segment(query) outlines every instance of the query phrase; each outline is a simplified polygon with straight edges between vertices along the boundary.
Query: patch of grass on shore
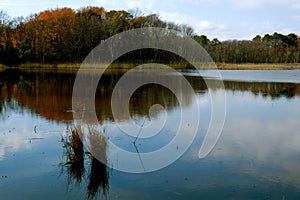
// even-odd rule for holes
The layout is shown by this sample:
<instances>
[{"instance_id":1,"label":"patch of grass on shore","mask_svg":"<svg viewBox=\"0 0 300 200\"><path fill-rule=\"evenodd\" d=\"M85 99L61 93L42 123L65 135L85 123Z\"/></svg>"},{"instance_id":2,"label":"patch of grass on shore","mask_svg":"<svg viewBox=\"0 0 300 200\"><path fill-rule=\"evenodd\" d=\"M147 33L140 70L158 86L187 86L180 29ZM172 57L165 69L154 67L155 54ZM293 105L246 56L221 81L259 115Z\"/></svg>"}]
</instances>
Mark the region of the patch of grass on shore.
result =
<instances>
[{"instance_id":1,"label":"patch of grass on shore","mask_svg":"<svg viewBox=\"0 0 300 200\"><path fill-rule=\"evenodd\" d=\"M221 70L281 70L296 69L300 69L300 63L260 63L256 64L252 63L234 64L226 63L217 63L217 68ZM8 68L12 68L24 70L29 71L58 71L73 72L77 72L81 66L81 63L73 63L51 64L25 63L27 64L21 64L17 66L12 67L8 67L0 63L0 72ZM142 63L138 64L134 63L112 63L108 70L124 70L126 71L142 64ZM171 67L175 69L186 69L191 68L191 65L184 63L173 63L169 64L164 64ZM103 70L108 66L105 64L88 64L86 67L87 70ZM213 68L203 66L203 69L211 69ZM215 65L210 65L213 66Z\"/></svg>"},{"instance_id":2,"label":"patch of grass on shore","mask_svg":"<svg viewBox=\"0 0 300 200\"><path fill-rule=\"evenodd\" d=\"M218 63L217 65L218 69L225 70L281 70L296 69L300 69L300 63L260 63L256 64L252 63L234 64L224 63Z\"/></svg>"},{"instance_id":3,"label":"patch of grass on shore","mask_svg":"<svg viewBox=\"0 0 300 200\"><path fill-rule=\"evenodd\" d=\"M77 70L79 69L81 64L79 63L70 63L52 64L48 64L30 63L24 63L26 64L21 64L14 68L27 69L55 69L60 70L58 69L71 70Z\"/></svg>"},{"instance_id":4,"label":"patch of grass on shore","mask_svg":"<svg viewBox=\"0 0 300 200\"><path fill-rule=\"evenodd\" d=\"M0 71L2 71L8 68L8 67L2 64L0 64Z\"/></svg>"}]
</instances>

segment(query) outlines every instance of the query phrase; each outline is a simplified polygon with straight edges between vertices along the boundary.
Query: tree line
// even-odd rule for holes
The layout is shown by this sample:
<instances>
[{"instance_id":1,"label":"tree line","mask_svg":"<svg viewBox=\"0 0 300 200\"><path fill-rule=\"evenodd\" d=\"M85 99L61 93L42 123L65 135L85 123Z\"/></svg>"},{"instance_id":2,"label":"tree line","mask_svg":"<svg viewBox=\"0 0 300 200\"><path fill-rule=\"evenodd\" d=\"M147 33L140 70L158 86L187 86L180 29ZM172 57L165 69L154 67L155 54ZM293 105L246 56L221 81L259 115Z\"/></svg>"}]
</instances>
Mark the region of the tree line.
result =
<instances>
[{"instance_id":1,"label":"tree line","mask_svg":"<svg viewBox=\"0 0 300 200\"><path fill-rule=\"evenodd\" d=\"M197 35L193 38L200 43L211 55L215 62L234 63L296 63L300 62L300 37L293 33L286 35L275 32L273 35L265 34L263 37L259 35L255 36L252 40L230 40L221 42L217 39L210 40L204 35L199 36Z\"/></svg>"},{"instance_id":2,"label":"tree line","mask_svg":"<svg viewBox=\"0 0 300 200\"><path fill-rule=\"evenodd\" d=\"M8 66L12 66L24 63L81 63L91 50L104 40L118 33L128 30L144 27L159 27L176 30L186 36L190 36L204 47L216 62L237 63L298 63L300 60L299 47L300 49L300 37L293 33L286 35L275 33L272 35L267 34L262 37L258 35L252 40L236 40L220 41L216 38L210 40L206 35L197 35L190 26L183 24L178 24L161 20L157 14L144 15L138 10L129 10L131 11L117 10L107 11L102 7L86 7L78 10L74 10L70 8L61 8L46 10L37 14L34 14L26 18L20 17L12 19L3 11L0 11L0 63ZM171 60L180 61L179 57L168 52L147 49L141 53L140 51L131 53L120 58L120 61L129 61L133 58L147 60Z\"/></svg>"}]
</instances>

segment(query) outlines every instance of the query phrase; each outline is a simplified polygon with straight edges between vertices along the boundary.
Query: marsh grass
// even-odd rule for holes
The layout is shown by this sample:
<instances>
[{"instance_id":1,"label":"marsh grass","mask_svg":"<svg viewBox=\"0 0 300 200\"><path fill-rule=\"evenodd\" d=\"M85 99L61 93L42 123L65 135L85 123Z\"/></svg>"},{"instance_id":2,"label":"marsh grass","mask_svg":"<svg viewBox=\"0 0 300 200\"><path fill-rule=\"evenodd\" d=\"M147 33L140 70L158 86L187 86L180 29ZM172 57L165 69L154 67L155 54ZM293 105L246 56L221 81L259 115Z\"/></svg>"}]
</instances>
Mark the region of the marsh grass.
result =
<instances>
[{"instance_id":1,"label":"marsh grass","mask_svg":"<svg viewBox=\"0 0 300 200\"><path fill-rule=\"evenodd\" d=\"M76 128L70 128L67 136L62 137L62 141L64 150L63 156L64 160L62 164L62 174L66 174L68 187L74 183L79 186L87 180L87 195L88 199L94 199L103 193L104 198L108 194L109 188L109 173L106 165L107 159L106 155L107 145L107 141L105 133L105 128L103 133L95 129L91 126L88 127L88 133L87 133L89 144L89 150L86 150L82 141L85 135L82 133L87 129L83 129L79 124ZM97 158L93 157L97 154ZM86 172L88 175L84 176ZM86 170L87 167L90 170Z\"/></svg>"},{"instance_id":2,"label":"marsh grass","mask_svg":"<svg viewBox=\"0 0 300 200\"><path fill-rule=\"evenodd\" d=\"M99 188L103 189L102 190L103 195L106 196L109 190L109 175L106 164L107 162L107 157L106 153L107 149L107 138L105 134L105 130L104 128L101 132L95 129L96 128L89 127L90 152L91 154L91 166L90 170L89 177L88 176L89 182L87 188L88 194L88 198L94 198L99 192Z\"/></svg>"},{"instance_id":3,"label":"marsh grass","mask_svg":"<svg viewBox=\"0 0 300 200\"><path fill-rule=\"evenodd\" d=\"M8 67L0 63L0 72L1 72L8 68Z\"/></svg>"},{"instance_id":4,"label":"marsh grass","mask_svg":"<svg viewBox=\"0 0 300 200\"><path fill-rule=\"evenodd\" d=\"M218 63L217 65L218 69L225 70L285 70L296 69L300 69L300 63L263 63L255 64L251 63L237 64L221 63Z\"/></svg>"},{"instance_id":5,"label":"marsh grass","mask_svg":"<svg viewBox=\"0 0 300 200\"><path fill-rule=\"evenodd\" d=\"M71 130L70 128L70 135L67 136L62 138L63 147L65 151L64 152L65 161L64 162L64 166L66 170L67 178L67 182L69 186L73 180L74 180L76 184L80 184L82 181L85 172L84 157L84 146L80 137L82 133L80 126L75 128Z\"/></svg>"},{"instance_id":6,"label":"marsh grass","mask_svg":"<svg viewBox=\"0 0 300 200\"><path fill-rule=\"evenodd\" d=\"M49 64L27 63L25 64L21 64L17 66L11 68L19 69L25 71L32 71L30 72L39 71L46 71L69 72L77 72L80 67L84 65L87 72L95 71L96 72L103 72L104 70L108 73L113 72L125 72L133 68L146 63L111 63L108 68L108 64L104 63L91 64L73 63ZM217 68L221 70L277 70L296 69L300 69L300 63L250 63L235 64L227 63L216 63ZM179 62L175 63L160 63L168 66L178 70L191 69L195 69L192 65L187 62ZM216 65L211 65L199 64L201 69L215 69L214 66ZM9 68L0 64L0 71ZM156 67L152 70L164 70L160 67Z\"/></svg>"}]
</instances>

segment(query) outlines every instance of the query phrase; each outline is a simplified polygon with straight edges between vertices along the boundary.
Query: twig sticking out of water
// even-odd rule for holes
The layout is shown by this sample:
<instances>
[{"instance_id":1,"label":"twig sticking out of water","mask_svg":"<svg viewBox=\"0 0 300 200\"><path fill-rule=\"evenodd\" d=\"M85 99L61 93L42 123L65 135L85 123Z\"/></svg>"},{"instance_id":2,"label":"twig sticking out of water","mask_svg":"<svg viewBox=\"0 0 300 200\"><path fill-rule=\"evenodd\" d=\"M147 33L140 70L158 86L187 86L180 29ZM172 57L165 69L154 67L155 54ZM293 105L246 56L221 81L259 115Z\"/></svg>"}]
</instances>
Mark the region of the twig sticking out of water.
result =
<instances>
[{"instance_id":1,"label":"twig sticking out of water","mask_svg":"<svg viewBox=\"0 0 300 200\"><path fill-rule=\"evenodd\" d=\"M135 144L141 133L143 127L145 123L145 118L143 122L143 123L138 133L138 134L133 142Z\"/></svg>"},{"instance_id":2,"label":"twig sticking out of water","mask_svg":"<svg viewBox=\"0 0 300 200\"><path fill-rule=\"evenodd\" d=\"M140 135L143 127L145 123L145 118L143 122L143 123L134 141L133 140L133 144L137 153L139 157L139 159L144 170L145 171L147 170L145 168L142 160L140 154L136 145L136 142Z\"/></svg>"}]
</instances>

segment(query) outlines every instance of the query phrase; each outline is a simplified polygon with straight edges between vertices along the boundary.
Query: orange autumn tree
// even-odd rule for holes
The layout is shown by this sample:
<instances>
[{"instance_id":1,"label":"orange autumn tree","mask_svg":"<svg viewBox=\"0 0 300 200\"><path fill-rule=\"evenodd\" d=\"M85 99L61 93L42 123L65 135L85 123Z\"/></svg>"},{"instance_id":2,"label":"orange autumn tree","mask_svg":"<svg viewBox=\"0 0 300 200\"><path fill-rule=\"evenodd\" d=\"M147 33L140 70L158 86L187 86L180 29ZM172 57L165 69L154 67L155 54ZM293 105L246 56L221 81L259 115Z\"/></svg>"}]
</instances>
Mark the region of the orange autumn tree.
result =
<instances>
[{"instance_id":1,"label":"orange autumn tree","mask_svg":"<svg viewBox=\"0 0 300 200\"><path fill-rule=\"evenodd\" d=\"M33 46L36 50L36 56L39 57L40 62L44 63L46 61L53 60L60 61L70 59L71 53L69 47L70 39L72 31L72 24L75 18L75 13L72 9L68 8L63 8L61 9L49 10L39 13L37 17L33 19L31 23L28 23L28 28L33 33L34 41Z\"/></svg>"}]
</instances>

